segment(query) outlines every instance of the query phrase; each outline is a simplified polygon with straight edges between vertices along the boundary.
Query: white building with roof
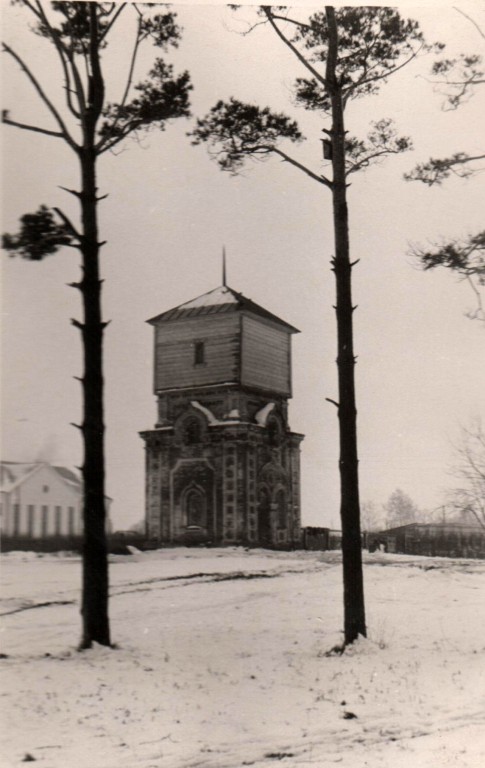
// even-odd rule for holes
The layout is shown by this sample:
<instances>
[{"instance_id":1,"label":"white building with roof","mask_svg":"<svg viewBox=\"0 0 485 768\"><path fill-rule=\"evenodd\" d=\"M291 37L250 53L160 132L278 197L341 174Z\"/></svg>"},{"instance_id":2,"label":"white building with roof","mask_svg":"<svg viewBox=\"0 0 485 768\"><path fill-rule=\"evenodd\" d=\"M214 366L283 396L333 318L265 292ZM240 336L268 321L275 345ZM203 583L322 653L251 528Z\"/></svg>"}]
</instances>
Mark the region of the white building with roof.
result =
<instances>
[{"instance_id":1,"label":"white building with roof","mask_svg":"<svg viewBox=\"0 0 485 768\"><path fill-rule=\"evenodd\" d=\"M0 530L4 538L15 537L34 539L65 538L81 536L83 531L82 514L83 486L81 479L74 471L62 466L56 466L43 462L29 463L2 461L0 465Z\"/></svg>"}]
</instances>

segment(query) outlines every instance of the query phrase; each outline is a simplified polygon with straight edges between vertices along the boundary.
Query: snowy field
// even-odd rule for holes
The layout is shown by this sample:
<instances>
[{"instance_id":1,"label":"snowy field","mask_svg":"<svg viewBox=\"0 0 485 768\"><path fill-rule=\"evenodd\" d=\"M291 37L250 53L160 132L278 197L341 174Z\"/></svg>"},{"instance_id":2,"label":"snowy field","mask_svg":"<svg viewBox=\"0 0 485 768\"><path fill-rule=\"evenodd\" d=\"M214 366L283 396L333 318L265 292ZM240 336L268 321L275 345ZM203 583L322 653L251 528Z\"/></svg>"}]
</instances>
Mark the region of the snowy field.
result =
<instances>
[{"instance_id":1,"label":"snowy field","mask_svg":"<svg viewBox=\"0 0 485 768\"><path fill-rule=\"evenodd\" d=\"M380 554L366 555L365 576L369 639L360 641L342 656L326 655L343 638L340 553L284 553L230 549L176 549L111 558L111 623L116 649L96 648L79 654L75 649L80 633L79 605L80 561L76 557L12 553L4 556L2 572L2 768L36 761L40 768L238 768L303 767L382 768L478 768L485 765L485 561L420 558Z\"/></svg>"}]
</instances>

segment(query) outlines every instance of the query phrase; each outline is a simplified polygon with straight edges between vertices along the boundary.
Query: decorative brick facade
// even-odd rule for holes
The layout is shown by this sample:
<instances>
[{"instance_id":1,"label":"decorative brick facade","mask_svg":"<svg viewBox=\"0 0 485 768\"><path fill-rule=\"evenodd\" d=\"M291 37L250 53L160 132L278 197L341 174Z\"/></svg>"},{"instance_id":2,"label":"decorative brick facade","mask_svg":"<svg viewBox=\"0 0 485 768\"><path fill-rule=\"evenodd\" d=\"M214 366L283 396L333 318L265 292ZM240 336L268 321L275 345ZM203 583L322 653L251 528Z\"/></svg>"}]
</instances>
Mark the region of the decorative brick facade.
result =
<instances>
[{"instance_id":1,"label":"decorative brick facade","mask_svg":"<svg viewBox=\"0 0 485 768\"><path fill-rule=\"evenodd\" d=\"M303 436L290 431L288 423L288 400L291 395L291 370L290 337L296 330L227 287L222 287L149 321L155 328L155 392L158 402L158 420L155 428L141 433L146 449L146 524L149 538L160 544L200 542L287 547L297 545L300 537L300 476L299 447ZM177 369L183 386L173 386Z\"/></svg>"}]
</instances>

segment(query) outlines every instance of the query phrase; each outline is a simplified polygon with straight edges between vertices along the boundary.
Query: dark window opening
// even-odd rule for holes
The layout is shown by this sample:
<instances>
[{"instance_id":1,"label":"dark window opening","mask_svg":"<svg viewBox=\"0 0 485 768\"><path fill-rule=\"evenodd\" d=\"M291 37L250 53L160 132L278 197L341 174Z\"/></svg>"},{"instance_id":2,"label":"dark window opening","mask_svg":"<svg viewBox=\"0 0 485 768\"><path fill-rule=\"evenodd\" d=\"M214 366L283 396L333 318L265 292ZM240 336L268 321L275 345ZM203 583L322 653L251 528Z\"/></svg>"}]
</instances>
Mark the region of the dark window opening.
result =
<instances>
[{"instance_id":1,"label":"dark window opening","mask_svg":"<svg viewBox=\"0 0 485 768\"><path fill-rule=\"evenodd\" d=\"M13 507L13 534L17 536L20 532L20 505L18 504L14 504Z\"/></svg>"},{"instance_id":2,"label":"dark window opening","mask_svg":"<svg viewBox=\"0 0 485 768\"><path fill-rule=\"evenodd\" d=\"M205 346L204 342L195 342L194 353L194 365L200 365L205 363Z\"/></svg>"},{"instance_id":3,"label":"dark window opening","mask_svg":"<svg viewBox=\"0 0 485 768\"><path fill-rule=\"evenodd\" d=\"M279 490L276 495L277 516L277 520L278 528L282 529L287 527L287 510L286 495L283 490Z\"/></svg>"},{"instance_id":4,"label":"dark window opening","mask_svg":"<svg viewBox=\"0 0 485 768\"><path fill-rule=\"evenodd\" d=\"M34 534L34 505L28 505L28 535L32 537Z\"/></svg>"},{"instance_id":5,"label":"dark window opening","mask_svg":"<svg viewBox=\"0 0 485 768\"><path fill-rule=\"evenodd\" d=\"M184 442L187 444L195 444L201 442L201 428L198 420L194 418L186 421L184 425Z\"/></svg>"},{"instance_id":6,"label":"dark window opening","mask_svg":"<svg viewBox=\"0 0 485 768\"><path fill-rule=\"evenodd\" d=\"M266 488L261 488L258 493L258 500L259 538L260 542L263 546L271 543L272 535L270 498Z\"/></svg>"},{"instance_id":7,"label":"dark window opening","mask_svg":"<svg viewBox=\"0 0 485 768\"><path fill-rule=\"evenodd\" d=\"M48 532L48 507L46 506L42 506L41 530L41 533L42 537L46 537Z\"/></svg>"},{"instance_id":8,"label":"dark window opening","mask_svg":"<svg viewBox=\"0 0 485 768\"><path fill-rule=\"evenodd\" d=\"M61 507L56 505L55 510L55 531L56 535L60 535L61 533Z\"/></svg>"},{"instance_id":9,"label":"dark window opening","mask_svg":"<svg viewBox=\"0 0 485 768\"><path fill-rule=\"evenodd\" d=\"M279 423L274 419L268 420L267 426L269 442L270 446L277 446L280 444L282 436L281 435Z\"/></svg>"}]
</instances>

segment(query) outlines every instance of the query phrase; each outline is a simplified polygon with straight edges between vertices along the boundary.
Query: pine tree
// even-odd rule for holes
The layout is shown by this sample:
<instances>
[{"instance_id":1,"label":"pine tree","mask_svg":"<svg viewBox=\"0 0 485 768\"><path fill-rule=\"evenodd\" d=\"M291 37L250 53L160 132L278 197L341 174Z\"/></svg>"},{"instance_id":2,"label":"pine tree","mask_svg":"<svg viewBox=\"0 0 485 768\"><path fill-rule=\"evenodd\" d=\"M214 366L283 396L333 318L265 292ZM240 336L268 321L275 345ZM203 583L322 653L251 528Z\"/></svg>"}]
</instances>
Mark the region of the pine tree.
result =
<instances>
[{"instance_id":1,"label":"pine tree","mask_svg":"<svg viewBox=\"0 0 485 768\"><path fill-rule=\"evenodd\" d=\"M134 85L134 72L141 46L146 40L164 52L179 43L181 33L174 13L165 6L153 10L150 4L99 2L61 2L43 3L38 0L16 0L34 19L33 31L53 47L60 67L59 88L64 95L64 115L47 94L37 75L35 66L30 65L6 42L2 48L20 67L49 113L54 127L47 127L16 121L8 110L2 111L3 123L24 130L40 133L65 143L72 151L80 168L80 186L78 190L66 189L79 201L80 221L77 225L59 208L50 209L42 205L35 213L23 215L19 233L3 235L3 247L13 255L18 254L27 259L40 260L66 246L78 249L81 255L82 272L80 281L73 285L82 295L83 321L71 320L81 333L84 355L84 370L81 380L83 392L83 420L79 427L83 437L84 527L82 602L82 634L80 648L88 648L95 642L105 645L111 644L108 611L108 569L105 524L105 483L103 377L103 333L107 324L102 320L101 301L100 250L104 243L100 241L98 226L98 204L104 198L97 193L97 159L129 136L135 136L152 127L163 130L168 120L189 116L190 79L187 72L177 75L163 57L157 57L145 80ZM111 35L122 14L133 13L134 25L133 48L127 59L127 76L121 100L113 103L107 100L101 52L109 45Z\"/></svg>"},{"instance_id":2,"label":"pine tree","mask_svg":"<svg viewBox=\"0 0 485 768\"><path fill-rule=\"evenodd\" d=\"M469 318L485 322L485 308L483 304L483 288L485 284L485 229L476 233L429 245L425 247L416 245L410 249L410 253L424 270L444 267L463 280L467 281L475 296L476 302L475 310L468 313ZM453 111L465 105L475 94L477 89L485 84L485 72L483 55L475 53L467 53L451 58L440 58L434 62L431 72L431 79L436 89L444 96L443 107L444 111ZM452 176L468 179L482 171L482 162L485 158L483 148L472 154L462 151L458 151L447 157L433 158L419 164L410 172L403 176L408 181L419 181L430 187L439 186ZM461 10L456 8L473 26L480 36L482 48L485 40L485 32L476 21Z\"/></svg>"},{"instance_id":3,"label":"pine tree","mask_svg":"<svg viewBox=\"0 0 485 768\"><path fill-rule=\"evenodd\" d=\"M306 71L306 76L296 78L294 96L297 104L320 115L324 122L323 154L331 167L331 178L301 162L285 148L288 142L300 143L303 137L296 122L284 115L233 98L226 102L219 101L205 117L199 120L192 134L194 143L207 143L222 170L237 174L248 158L265 159L274 154L330 191L332 197L335 249L335 254L331 262L336 281L338 401L328 398L337 407L340 438L340 471L344 598L344 637L347 645L366 632L361 546L356 407L354 374L355 360L353 338L352 270L356 263L351 261L350 252L347 190L349 177L390 155L406 151L412 145L409 138L399 136L391 120L386 118L373 122L367 137L363 139L349 135L345 125L345 109L352 100L377 93L390 76L402 68L426 48L417 22L403 19L393 8L343 7L336 10L329 6L304 21L280 7L262 6L259 10L260 23L266 23Z\"/></svg>"}]
</instances>

